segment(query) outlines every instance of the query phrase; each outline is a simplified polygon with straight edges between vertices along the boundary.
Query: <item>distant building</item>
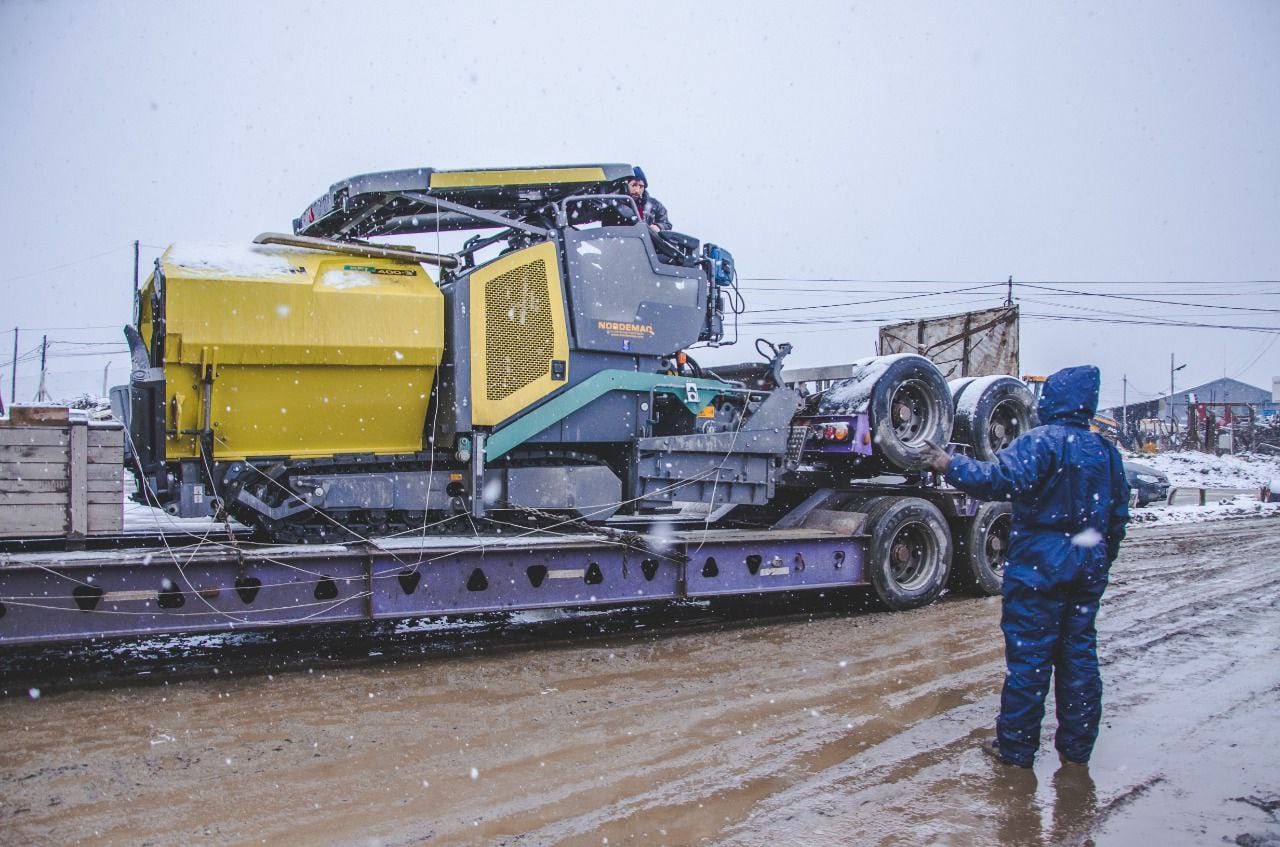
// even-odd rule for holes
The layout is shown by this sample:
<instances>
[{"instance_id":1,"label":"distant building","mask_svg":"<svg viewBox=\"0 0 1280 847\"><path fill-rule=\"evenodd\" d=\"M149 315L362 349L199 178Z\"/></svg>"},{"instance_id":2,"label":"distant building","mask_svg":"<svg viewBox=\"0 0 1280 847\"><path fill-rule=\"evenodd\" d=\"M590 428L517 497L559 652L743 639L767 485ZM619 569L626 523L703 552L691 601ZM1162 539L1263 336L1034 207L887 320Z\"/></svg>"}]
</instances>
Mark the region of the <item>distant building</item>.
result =
<instances>
[{"instance_id":1,"label":"distant building","mask_svg":"<svg viewBox=\"0 0 1280 847\"><path fill-rule=\"evenodd\" d=\"M1276 393L1280 391L1280 376L1276 376L1272 392L1227 377L1180 391L1171 399L1166 397L1104 409L1101 414L1115 419L1121 442L1131 448L1139 439L1139 422L1153 418L1165 424L1156 426L1155 435L1170 435L1184 429L1187 424L1187 397L1192 394L1198 403L1250 403L1260 422L1275 421L1280 415L1280 406ZM1170 414L1178 424L1172 432L1168 430ZM1143 429L1146 439L1153 434L1152 429ZM1224 409L1218 408L1215 417L1221 416ZM1128 428L1123 424L1128 419Z\"/></svg>"},{"instance_id":2,"label":"distant building","mask_svg":"<svg viewBox=\"0 0 1280 847\"><path fill-rule=\"evenodd\" d=\"M1180 423L1187 421L1187 399L1189 394L1196 396L1196 403L1256 403L1262 413L1280 411L1280 403L1276 403L1275 392L1270 392L1266 389L1224 376L1224 378L1185 389L1180 389L1172 398L1163 397L1157 400L1157 410L1156 417L1173 417Z\"/></svg>"},{"instance_id":3,"label":"distant building","mask_svg":"<svg viewBox=\"0 0 1280 847\"><path fill-rule=\"evenodd\" d=\"M1138 404L1129 404L1128 415L1131 420L1149 417L1155 417L1167 420L1171 416L1181 424L1186 423L1188 395L1193 395L1198 403L1248 403L1257 406L1259 413L1264 416L1280 413L1280 376L1273 379L1273 390L1269 391L1231 378L1223 378L1198 386L1179 390L1171 397L1164 397ZM1118 420L1122 417L1122 407L1115 407L1107 412Z\"/></svg>"}]
</instances>

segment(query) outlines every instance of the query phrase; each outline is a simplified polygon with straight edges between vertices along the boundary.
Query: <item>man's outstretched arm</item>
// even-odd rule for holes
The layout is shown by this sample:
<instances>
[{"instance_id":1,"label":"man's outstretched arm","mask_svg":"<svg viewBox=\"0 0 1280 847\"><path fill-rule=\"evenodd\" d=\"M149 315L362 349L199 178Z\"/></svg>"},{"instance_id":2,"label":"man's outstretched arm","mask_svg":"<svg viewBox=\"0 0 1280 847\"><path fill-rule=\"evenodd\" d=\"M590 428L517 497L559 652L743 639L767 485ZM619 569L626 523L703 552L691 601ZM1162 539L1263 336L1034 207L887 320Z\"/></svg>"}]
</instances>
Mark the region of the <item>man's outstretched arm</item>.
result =
<instances>
[{"instance_id":1,"label":"man's outstretched arm","mask_svg":"<svg viewBox=\"0 0 1280 847\"><path fill-rule=\"evenodd\" d=\"M1053 470L1056 451L1053 444L1040 433L1030 433L1019 438L997 456L997 462L983 462L961 455L950 456L938 445L930 444L924 452L926 460L935 471L945 474L947 481L964 491L985 500L1010 500L1036 489Z\"/></svg>"}]
</instances>

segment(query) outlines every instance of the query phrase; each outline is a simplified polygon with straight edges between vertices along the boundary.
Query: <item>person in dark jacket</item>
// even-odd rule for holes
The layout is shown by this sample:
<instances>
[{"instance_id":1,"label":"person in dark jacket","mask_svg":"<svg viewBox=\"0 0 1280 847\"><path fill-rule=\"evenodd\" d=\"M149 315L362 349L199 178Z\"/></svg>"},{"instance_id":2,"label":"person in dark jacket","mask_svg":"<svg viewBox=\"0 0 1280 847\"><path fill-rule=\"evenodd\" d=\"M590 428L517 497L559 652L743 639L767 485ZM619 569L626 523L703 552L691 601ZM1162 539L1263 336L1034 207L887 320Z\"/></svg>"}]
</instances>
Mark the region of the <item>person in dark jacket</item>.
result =
<instances>
[{"instance_id":1,"label":"person in dark jacket","mask_svg":"<svg viewBox=\"0 0 1280 847\"><path fill-rule=\"evenodd\" d=\"M667 209L662 203L647 193L647 179L642 169L637 165L634 169L633 176L627 182L628 192L633 199L643 221L655 232L668 231L672 230L672 225L669 220Z\"/></svg>"},{"instance_id":2,"label":"person in dark jacket","mask_svg":"<svg viewBox=\"0 0 1280 847\"><path fill-rule=\"evenodd\" d=\"M1012 528L1003 579L1002 629L1005 640L1007 671L1003 687L996 736L983 747L1007 764L1030 768L1040 743L1040 727L1051 677L1054 681L1058 723L1055 744L1063 763L1088 764L1100 727L1102 683L1097 661L1095 617L1128 521L1129 490L1117 448L1088 428L1097 404L1101 373L1095 366L1062 369L1047 379L1037 408L1041 425L1020 436L990 464L961 455L952 456L933 444L925 452L930 465L956 487L985 500L1012 500Z\"/></svg>"}]
</instances>

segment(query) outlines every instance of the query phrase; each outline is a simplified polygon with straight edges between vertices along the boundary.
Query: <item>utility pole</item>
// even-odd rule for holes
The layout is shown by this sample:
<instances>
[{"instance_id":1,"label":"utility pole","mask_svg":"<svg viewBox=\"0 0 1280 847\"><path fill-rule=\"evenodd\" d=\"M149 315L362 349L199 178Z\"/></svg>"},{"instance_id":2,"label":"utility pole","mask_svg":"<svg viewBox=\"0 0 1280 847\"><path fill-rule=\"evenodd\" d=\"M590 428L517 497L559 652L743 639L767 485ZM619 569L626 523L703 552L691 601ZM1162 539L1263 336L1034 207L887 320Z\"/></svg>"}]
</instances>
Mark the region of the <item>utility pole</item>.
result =
<instances>
[{"instance_id":1,"label":"utility pole","mask_svg":"<svg viewBox=\"0 0 1280 847\"><path fill-rule=\"evenodd\" d=\"M133 322L136 324L140 315L139 302L139 275L140 271L139 256L139 241L135 240L133 245L134 247L134 265L132 305L133 315L132 314Z\"/></svg>"},{"instance_id":2,"label":"utility pole","mask_svg":"<svg viewBox=\"0 0 1280 847\"><path fill-rule=\"evenodd\" d=\"M1012 294L1013 286L1013 278L1011 274L1008 278L1006 299L1004 305L1010 308L1013 304Z\"/></svg>"},{"instance_id":3,"label":"utility pole","mask_svg":"<svg viewBox=\"0 0 1280 847\"><path fill-rule=\"evenodd\" d=\"M1176 423L1176 418L1173 407L1174 401L1174 373L1187 367L1186 363L1175 367L1174 362L1174 353L1170 353L1170 391L1168 403L1168 410L1170 418Z\"/></svg>"},{"instance_id":4,"label":"utility pole","mask_svg":"<svg viewBox=\"0 0 1280 847\"><path fill-rule=\"evenodd\" d=\"M1122 443L1128 436L1129 430L1127 424L1127 374L1122 375L1122 421L1121 425L1122 437Z\"/></svg>"},{"instance_id":5,"label":"utility pole","mask_svg":"<svg viewBox=\"0 0 1280 847\"><path fill-rule=\"evenodd\" d=\"M47 359L47 335L42 337L41 354L41 365L38 391L34 402L50 402L52 399L48 393L46 387Z\"/></svg>"},{"instance_id":6,"label":"utility pole","mask_svg":"<svg viewBox=\"0 0 1280 847\"><path fill-rule=\"evenodd\" d=\"M10 399L12 403L16 397L16 368L18 356L19 328L15 326L13 331L14 335L12 368L11 373L11 380Z\"/></svg>"}]
</instances>

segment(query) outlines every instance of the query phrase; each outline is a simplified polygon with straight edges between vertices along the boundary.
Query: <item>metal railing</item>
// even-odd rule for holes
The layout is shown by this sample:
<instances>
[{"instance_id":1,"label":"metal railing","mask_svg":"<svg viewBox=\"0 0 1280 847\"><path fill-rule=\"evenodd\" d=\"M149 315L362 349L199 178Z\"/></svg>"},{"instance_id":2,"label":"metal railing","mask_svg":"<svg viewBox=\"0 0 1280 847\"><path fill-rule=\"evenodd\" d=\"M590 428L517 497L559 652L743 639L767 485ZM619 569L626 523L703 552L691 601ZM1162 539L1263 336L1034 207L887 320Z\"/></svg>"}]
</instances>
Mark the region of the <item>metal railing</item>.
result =
<instances>
[{"instance_id":1,"label":"metal railing","mask_svg":"<svg viewBox=\"0 0 1280 847\"><path fill-rule=\"evenodd\" d=\"M1249 495L1257 499L1261 499L1258 489L1250 488L1202 487L1170 487L1165 501L1165 505L1197 505L1202 506L1240 495Z\"/></svg>"}]
</instances>

